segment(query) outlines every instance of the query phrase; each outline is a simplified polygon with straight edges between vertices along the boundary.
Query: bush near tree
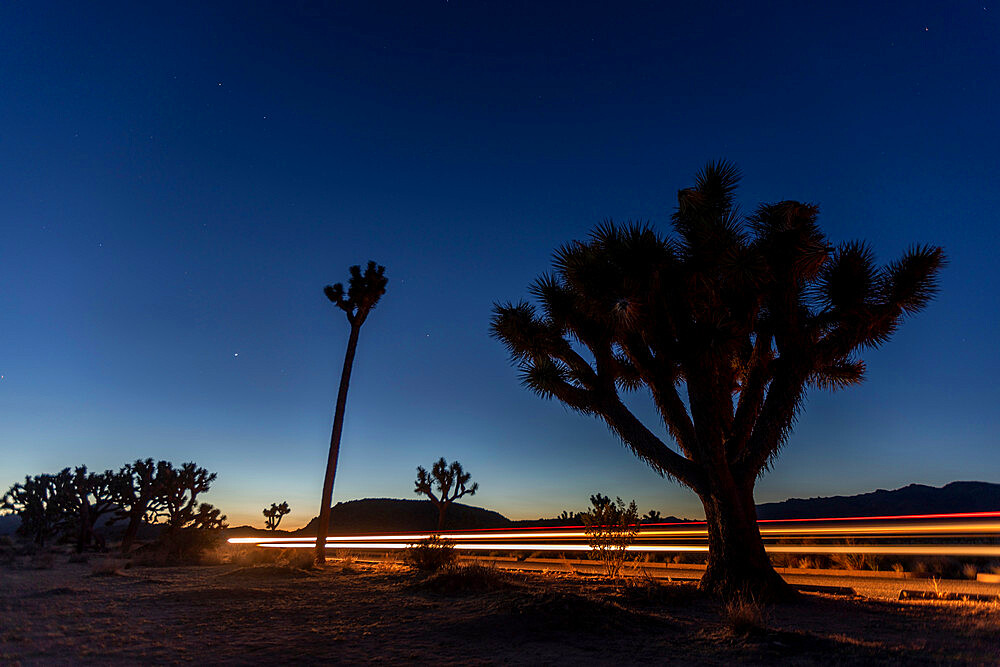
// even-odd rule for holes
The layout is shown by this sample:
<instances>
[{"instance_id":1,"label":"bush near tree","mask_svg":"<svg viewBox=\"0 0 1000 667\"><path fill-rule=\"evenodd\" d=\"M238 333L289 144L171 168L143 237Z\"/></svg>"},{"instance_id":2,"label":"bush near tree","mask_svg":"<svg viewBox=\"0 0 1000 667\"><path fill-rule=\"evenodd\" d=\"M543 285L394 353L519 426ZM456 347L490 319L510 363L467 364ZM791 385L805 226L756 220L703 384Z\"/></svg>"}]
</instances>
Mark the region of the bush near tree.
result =
<instances>
[{"instance_id":1,"label":"bush near tree","mask_svg":"<svg viewBox=\"0 0 1000 667\"><path fill-rule=\"evenodd\" d=\"M613 501L608 497L599 493L590 497L592 508L581 516L593 555L604 564L607 575L612 578L617 578L627 558L628 548L635 540L638 530L639 517L637 507L633 500L627 507L619 496Z\"/></svg>"}]
</instances>

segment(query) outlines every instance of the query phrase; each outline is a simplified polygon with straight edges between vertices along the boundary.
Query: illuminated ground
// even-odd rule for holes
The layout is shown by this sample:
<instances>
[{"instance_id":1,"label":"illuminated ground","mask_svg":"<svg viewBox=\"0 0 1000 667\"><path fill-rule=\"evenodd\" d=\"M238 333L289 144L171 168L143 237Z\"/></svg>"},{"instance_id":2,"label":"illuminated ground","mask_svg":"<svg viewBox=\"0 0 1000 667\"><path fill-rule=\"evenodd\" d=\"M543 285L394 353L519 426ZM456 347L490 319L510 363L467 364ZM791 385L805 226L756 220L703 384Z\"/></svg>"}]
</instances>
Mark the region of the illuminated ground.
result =
<instances>
[{"instance_id":1,"label":"illuminated ground","mask_svg":"<svg viewBox=\"0 0 1000 667\"><path fill-rule=\"evenodd\" d=\"M644 592L623 593L592 578L551 575L519 575L496 591L429 590L420 586L426 575L404 570L333 566L320 575L287 568L188 567L182 568L133 568L111 576L91 576L94 564L68 564L64 555L48 570L0 569L0 663L249 662L417 662L489 664L496 662L531 663L730 663L735 661L821 663L852 661L896 663L994 662L999 652L1000 608L997 604L904 603L807 595L802 602L771 609L768 633L751 639L731 636L723 621L719 604L694 592L689 585L673 584L649 598Z\"/></svg>"}]
</instances>

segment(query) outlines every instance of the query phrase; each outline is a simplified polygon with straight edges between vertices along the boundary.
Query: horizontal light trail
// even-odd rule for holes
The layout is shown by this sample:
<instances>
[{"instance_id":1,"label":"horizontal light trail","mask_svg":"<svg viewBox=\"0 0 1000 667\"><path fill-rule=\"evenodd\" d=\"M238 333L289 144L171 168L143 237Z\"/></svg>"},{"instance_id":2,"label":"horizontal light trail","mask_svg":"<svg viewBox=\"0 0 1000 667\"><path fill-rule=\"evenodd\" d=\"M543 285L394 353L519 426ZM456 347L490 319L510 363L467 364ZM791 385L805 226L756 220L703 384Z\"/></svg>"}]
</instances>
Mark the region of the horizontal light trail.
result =
<instances>
[{"instance_id":1,"label":"horizontal light trail","mask_svg":"<svg viewBox=\"0 0 1000 667\"><path fill-rule=\"evenodd\" d=\"M757 524L776 523L800 523L823 522L902 520L939 519L979 518L1000 518L1000 511L989 511L985 512L943 513L925 514L899 515L876 515L848 517L803 518L791 519L758 519ZM686 521L651 523L645 525L649 527L705 525L706 521ZM471 529L477 532L502 532L510 529L504 528L483 528L479 529ZM533 531L546 530L549 526L532 526L520 528L519 530ZM560 529L585 529L583 525L577 526L561 526Z\"/></svg>"},{"instance_id":2,"label":"horizontal light trail","mask_svg":"<svg viewBox=\"0 0 1000 667\"><path fill-rule=\"evenodd\" d=\"M766 550L773 553L806 554L854 553L863 554L986 556L1000 556L1000 544L831 544L828 540L862 538L874 541L881 537L897 540L909 540L915 538L981 538L993 536L1000 542L1000 521L990 520L1000 517L1000 512L915 515L858 518L852 524L840 518L760 522L760 531L766 542L786 538L801 541L807 539L825 540L820 544L765 544ZM586 531L581 527L564 526L555 528L495 529L433 534L451 541L456 549L466 551L558 551L575 552L590 551ZM673 524L658 524L641 528L629 550L636 552L707 552L707 534L704 521ZM395 550L406 548L431 537L432 533L395 533L379 535L328 536L326 545L328 549ZM230 537L229 542L235 544L249 544L273 548L314 548L316 537ZM820 522L838 522L834 525L816 525Z\"/></svg>"},{"instance_id":3,"label":"horizontal light trail","mask_svg":"<svg viewBox=\"0 0 1000 667\"><path fill-rule=\"evenodd\" d=\"M986 557L1000 556L1000 545L784 545L765 545L766 552L773 553L808 554L843 553L860 554L980 556ZM514 543L456 543L452 545L456 550L471 551L555 551L559 552L590 551L590 545L577 543L540 543L536 544ZM414 546L412 542L351 542L330 545L326 548L368 550L399 550ZM708 552L708 545L679 545L630 545L627 550L633 552ZM262 543L257 546L268 548L314 548L314 538L312 543L296 542Z\"/></svg>"},{"instance_id":4,"label":"horizontal light trail","mask_svg":"<svg viewBox=\"0 0 1000 667\"><path fill-rule=\"evenodd\" d=\"M914 536L944 534L966 535L979 534L1000 534L1000 523L984 524L943 524L888 526L866 526L819 528L764 528L760 530L762 536L774 538L783 536L814 537L873 535ZM586 539L586 531L556 531L527 533L519 532L486 534L470 533L440 533L441 537L452 540L541 539L562 539L569 538ZM327 538L327 544L336 543L382 541L405 541L412 542L427 539L433 534L422 534L358 535L350 536L332 536ZM707 529L695 530L640 530L636 539L687 537L707 537ZM229 542L235 544L253 544L301 542L315 543L315 537L247 537L243 538L229 538Z\"/></svg>"}]
</instances>

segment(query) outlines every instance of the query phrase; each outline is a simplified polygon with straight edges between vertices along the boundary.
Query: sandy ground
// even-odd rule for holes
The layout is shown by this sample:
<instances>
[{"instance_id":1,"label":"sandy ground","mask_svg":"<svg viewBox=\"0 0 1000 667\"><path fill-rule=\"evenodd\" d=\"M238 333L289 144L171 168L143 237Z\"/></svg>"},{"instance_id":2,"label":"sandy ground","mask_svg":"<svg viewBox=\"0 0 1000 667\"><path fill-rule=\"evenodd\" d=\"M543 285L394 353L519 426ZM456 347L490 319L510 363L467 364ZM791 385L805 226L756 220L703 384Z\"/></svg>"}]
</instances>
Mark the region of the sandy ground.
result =
<instances>
[{"instance_id":1,"label":"sandy ground","mask_svg":"<svg viewBox=\"0 0 1000 667\"><path fill-rule=\"evenodd\" d=\"M749 635L735 634L727 626L721 603L697 593L689 583L623 590L599 579L567 575L506 575L479 588L400 568L331 565L321 573L271 566L242 568L232 565L166 568L134 567L112 575L95 576L93 563L68 564L62 556L51 570L0 569L0 664L174 663L301 663L568 664L626 664L649 663L716 664L958 663L993 664L1000 662L1000 606L995 604L896 602L806 594L801 601L767 608L767 630Z\"/></svg>"}]
</instances>

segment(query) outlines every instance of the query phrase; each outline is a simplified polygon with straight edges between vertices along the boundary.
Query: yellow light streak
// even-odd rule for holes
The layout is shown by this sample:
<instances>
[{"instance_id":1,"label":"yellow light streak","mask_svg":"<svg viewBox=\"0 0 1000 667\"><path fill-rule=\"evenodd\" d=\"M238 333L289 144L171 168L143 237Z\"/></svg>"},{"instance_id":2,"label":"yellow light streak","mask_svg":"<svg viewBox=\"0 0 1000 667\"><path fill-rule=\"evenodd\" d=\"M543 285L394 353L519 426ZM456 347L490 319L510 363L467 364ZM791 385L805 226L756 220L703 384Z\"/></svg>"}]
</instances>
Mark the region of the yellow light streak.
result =
<instances>
[{"instance_id":1,"label":"yellow light streak","mask_svg":"<svg viewBox=\"0 0 1000 667\"><path fill-rule=\"evenodd\" d=\"M1000 546L986 545L765 545L766 551L772 553L814 554L835 553L905 555L1000 556ZM456 550L481 551L590 551L589 545L576 543L503 544L457 543L453 545ZM396 550L412 547L414 543L402 542L351 542L326 545L328 549ZM640 552L708 552L708 545L630 545L627 551ZM262 543L257 546L268 548L314 548L315 537L312 544L301 542Z\"/></svg>"},{"instance_id":2,"label":"yellow light streak","mask_svg":"<svg viewBox=\"0 0 1000 667\"><path fill-rule=\"evenodd\" d=\"M930 535L946 533L959 534L982 534L995 533L1000 535L1000 523L965 523L957 524L936 523L895 526L884 526L872 525L798 528L764 528L760 530L762 536L773 537L791 536L806 537L874 535ZM531 532L462 533L440 533L441 538L451 540L475 540L479 541L525 539L587 539L586 531L535 531ZM346 543L379 541L388 542L404 541L410 543L428 539L432 534L406 534L331 536L327 538L327 543ZM690 530L651 530L638 532L637 539L687 537L707 537L707 529ZM235 544L250 544L308 542L315 543L315 537L247 537L243 538L229 538L229 542Z\"/></svg>"}]
</instances>

